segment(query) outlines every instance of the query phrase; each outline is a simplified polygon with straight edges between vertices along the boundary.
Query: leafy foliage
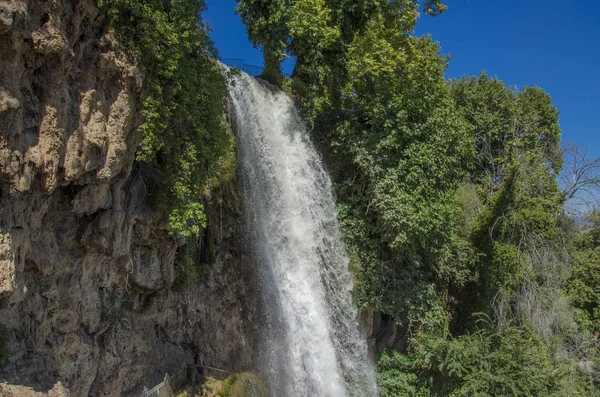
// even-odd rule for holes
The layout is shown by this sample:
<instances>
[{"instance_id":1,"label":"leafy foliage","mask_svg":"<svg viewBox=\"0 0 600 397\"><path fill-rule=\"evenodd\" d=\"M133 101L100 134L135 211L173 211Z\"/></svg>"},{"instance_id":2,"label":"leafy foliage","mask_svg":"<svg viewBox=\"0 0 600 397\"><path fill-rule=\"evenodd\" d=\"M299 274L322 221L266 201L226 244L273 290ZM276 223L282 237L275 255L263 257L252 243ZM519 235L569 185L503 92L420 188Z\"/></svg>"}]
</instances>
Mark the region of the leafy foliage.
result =
<instances>
[{"instance_id":1,"label":"leafy foliage","mask_svg":"<svg viewBox=\"0 0 600 397\"><path fill-rule=\"evenodd\" d=\"M239 210L238 206L239 202L237 195L237 176L235 148L233 144L219 160L219 173L211 176L207 183L207 188L204 194L204 198L206 205L205 212L207 221L200 234L185 238L185 245L180 246L177 252L174 265L174 288L183 290L201 280L212 268L216 261L217 247L222 240L218 235L222 233L223 228L228 227L222 223L237 219Z\"/></svg>"},{"instance_id":2,"label":"leafy foliage","mask_svg":"<svg viewBox=\"0 0 600 397\"><path fill-rule=\"evenodd\" d=\"M358 234L346 226L347 244L362 255L363 270L360 276L368 279L376 276L380 281L370 282L376 295L367 293L366 301L376 300L390 306L384 310L400 318L406 314L404 302L419 298L421 302L415 302L415 308L427 308L426 302L432 299L433 288L426 286L433 281L435 258L452 234L454 211L454 190L465 175L471 153L464 123L454 112L449 89L443 78L445 60L437 55L437 46L427 38L416 39L399 34L388 43L386 34L376 31L386 29L381 19L368 28L374 30L358 40L349 52L353 55L348 65L349 79L341 105L343 117L333 141L338 199L350 208L339 213L342 224L364 225L366 230ZM380 37L382 51L376 59L371 59L370 46L378 46L376 38ZM419 73L423 78L412 78ZM415 287L422 292L416 294Z\"/></svg>"},{"instance_id":3,"label":"leafy foliage","mask_svg":"<svg viewBox=\"0 0 600 397\"><path fill-rule=\"evenodd\" d=\"M282 80L280 63L286 56L286 39L288 35L288 30L287 23L289 16L287 0L236 0L239 4L237 10L247 27L249 39L256 47L263 47L265 67L263 74L266 77L274 84L280 84Z\"/></svg>"},{"instance_id":4,"label":"leafy foliage","mask_svg":"<svg viewBox=\"0 0 600 397\"><path fill-rule=\"evenodd\" d=\"M568 282L567 290L577 311L579 322L593 333L597 339L600 334L600 216L596 212L592 216L592 221L591 228L587 229L576 238L573 249L573 272L572 276Z\"/></svg>"},{"instance_id":5,"label":"leafy foliage","mask_svg":"<svg viewBox=\"0 0 600 397\"><path fill-rule=\"evenodd\" d=\"M413 339L410 351L406 355L395 352L384 352L379 360L378 367L380 391L383 396L547 396L584 396L586 391L573 366L563 361L556 361L547 346L532 329L512 326L497 330L486 325L473 332L462 335L457 338L451 338L420 334Z\"/></svg>"},{"instance_id":6,"label":"leafy foliage","mask_svg":"<svg viewBox=\"0 0 600 397\"><path fill-rule=\"evenodd\" d=\"M150 164L153 171L147 173L150 177L152 198L167 214L172 229L186 237L198 236L206 224L202 197L209 178L219 172L219 160L232 144L232 137L227 133L223 117L226 94L226 82L215 59L216 53L209 39L200 15L205 6L203 1L193 0L98 0L99 5L108 15L119 40L144 73L143 106L142 139L137 156L138 161Z\"/></svg>"},{"instance_id":7,"label":"leafy foliage","mask_svg":"<svg viewBox=\"0 0 600 397\"><path fill-rule=\"evenodd\" d=\"M480 183L485 183L491 187L501 182L504 167L512 154L526 150L542 151L544 156L555 172L561 171L562 159L559 146L560 136L560 129L558 125L558 112L551 103L550 96L537 87L526 87L523 92L517 92L496 79L482 73L477 77L468 77L452 82L453 96L459 111L468 122L470 127L470 133L474 137L478 153L473 177Z\"/></svg>"},{"instance_id":8,"label":"leafy foliage","mask_svg":"<svg viewBox=\"0 0 600 397\"><path fill-rule=\"evenodd\" d=\"M377 364L377 380L380 397L426 397L431 396L425 382L420 381L420 377L417 373L414 359L395 350L384 350Z\"/></svg>"},{"instance_id":9,"label":"leafy foliage","mask_svg":"<svg viewBox=\"0 0 600 397\"><path fill-rule=\"evenodd\" d=\"M482 73L478 78L467 78L453 82L452 87L457 109L468 122L470 131L474 138L477 152L475 167L470 178L475 187L480 205L471 227L469 237L479 257L475 270L481 278L464 300L483 302L486 306L470 308L475 311L484 310L489 302L494 301L497 319L506 323L507 317L522 316L524 308L519 300L533 291L524 292L524 286L538 286L548 291L559 288L565 280L565 263L562 257L558 217L562 204L562 195L555 179L561 165L559 145L560 133L556 111L547 94L537 88L527 88L520 93ZM546 274L552 275L544 280Z\"/></svg>"}]
</instances>

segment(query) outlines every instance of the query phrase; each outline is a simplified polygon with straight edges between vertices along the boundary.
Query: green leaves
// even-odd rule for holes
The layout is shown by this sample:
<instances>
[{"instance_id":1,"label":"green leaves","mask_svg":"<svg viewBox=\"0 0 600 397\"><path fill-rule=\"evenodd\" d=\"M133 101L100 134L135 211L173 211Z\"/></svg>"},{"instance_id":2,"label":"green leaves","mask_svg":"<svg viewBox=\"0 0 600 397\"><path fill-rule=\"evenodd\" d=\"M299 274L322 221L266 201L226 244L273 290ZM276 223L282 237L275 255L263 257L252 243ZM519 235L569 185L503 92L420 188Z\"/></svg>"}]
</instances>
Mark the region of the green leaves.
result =
<instances>
[{"instance_id":1,"label":"green leaves","mask_svg":"<svg viewBox=\"0 0 600 397\"><path fill-rule=\"evenodd\" d=\"M568 282L566 290L573 304L577 309L576 317L579 323L593 334L596 335L600 334L600 221L597 213L593 213L591 227L575 238L571 252L573 260L573 273Z\"/></svg>"},{"instance_id":2,"label":"green leaves","mask_svg":"<svg viewBox=\"0 0 600 397\"><path fill-rule=\"evenodd\" d=\"M486 396L585 396L585 390L582 386L581 377L568 362L556 360L551 351L531 328L511 326L497 330L487 317L479 317L479 326L476 330L457 337L438 336L420 332L410 342L410 346L405 354L394 351L384 351L381 356L377 365L377 376L380 394L384 396L453 396L457 397Z\"/></svg>"},{"instance_id":3,"label":"green leaves","mask_svg":"<svg viewBox=\"0 0 600 397\"><path fill-rule=\"evenodd\" d=\"M286 50L289 33L288 23L290 16L290 2L287 0L235 0L239 3L235 11L241 16L243 23L247 26L248 37L255 47L263 47L265 66L264 74L269 75L276 80L281 78L280 62L286 57Z\"/></svg>"},{"instance_id":4,"label":"green leaves","mask_svg":"<svg viewBox=\"0 0 600 397\"><path fill-rule=\"evenodd\" d=\"M410 355L415 361L415 367L423 373L425 379L431 379L429 386L435 396L568 396L584 396L584 391L577 386L581 384L573 368L567 364L555 361L551 352L533 330L527 327L522 328L511 326L495 331L493 324L489 324L473 332L462 335L457 338L443 339L420 333L412 342L414 347Z\"/></svg>"},{"instance_id":5,"label":"green leaves","mask_svg":"<svg viewBox=\"0 0 600 397\"><path fill-rule=\"evenodd\" d=\"M382 354L377 364L377 381L380 397L426 397L430 395L427 389L422 386L414 367L415 365L414 360L393 350L385 350Z\"/></svg>"},{"instance_id":6,"label":"green leaves","mask_svg":"<svg viewBox=\"0 0 600 397\"><path fill-rule=\"evenodd\" d=\"M204 28L200 13L204 8L204 2L195 0L100 0L99 5L109 16L119 41L136 61L144 74L143 105L142 113L143 121L140 127L142 138L136 160L147 164L152 171L147 173L151 199L167 214L172 230L188 237L198 234L206 223L202 200L209 179L220 172L219 160L232 148L232 138L227 132L223 117L226 94L226 83L214 56L215 52Z\"/></svg>"},{"instance_id":7,"label":"green leaves","mask_svg":"<svg viewBox=\"0 0 600 397\"><path fill-rule=\"evenodd\" d=\"M558 123L558 112L552 103L549 95L537 87L526 87L521 93L506 85L496 78L490 78L483 72L479 77L468 77L452 82L452 92L458 110L469 124L469 129L475 140L478 152L476 167L473 177L481 183L487 183L490 188L502 181L506 174L503 170L526 155L532 160L548 163L554 172L559 172L562 165L560 150L560 129Z\"/></svg>"},{"instance_id":8,"label":"green leaves","mask_svg":"<svg viewBox=\"0 0 600 397\"><path fill-rule=\"evenodd\" d=\"M440 270L441 254L447 260L454 256L445 249L455 237L455 215L454 192L469 170L473 150L464 120L455 111L448 86L443 76L446 60L438 55L438 46L428 38L415 38L386 26L385 17L381 15L369 23L365 35L357 38L349 50L348 77L340 107L345 121L339 124L332 143L337 150L333 155L337 181L345 187L338 195L339 201L353 205L355 214L374 227L368 237L375 248L367 247L362 236L355 238L344 228L349 246L356 245L377 254L373 259L364 258L370 265L362 268L361 280L370 280L359 285L366 290L365 299L404 323L421 324L425 313L435 301L435 282ZM455 264L450 262L445 265L444 278L455 273L450 270Z\"/></svg>"}]
</instances>

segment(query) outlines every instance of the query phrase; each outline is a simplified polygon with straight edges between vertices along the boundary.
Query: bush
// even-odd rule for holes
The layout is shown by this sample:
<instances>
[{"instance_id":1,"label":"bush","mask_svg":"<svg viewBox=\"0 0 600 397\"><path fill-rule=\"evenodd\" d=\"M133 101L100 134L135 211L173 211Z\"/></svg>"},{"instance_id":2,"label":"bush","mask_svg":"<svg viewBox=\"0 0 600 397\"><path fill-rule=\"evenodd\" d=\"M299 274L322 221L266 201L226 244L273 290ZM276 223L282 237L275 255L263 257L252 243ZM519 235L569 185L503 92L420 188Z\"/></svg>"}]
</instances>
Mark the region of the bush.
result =
<instances>
[{"instance_id":1,"label":"bush","mask_svg":"<svg viewBox=\"0 0 600 397\"><path fill-rule=\"evenodd\" d=\"M200 13L205 7L204 2L196 0L99 0L99 5L109 16L117 38L144 73L143 106L142 140L137 155L137 160L149 164L152 171L145 174L151 187L151 200L167 214L173 230L186 237L197 236L207 224L202 199L208 180L220 170L219 160L232 144L232 136L228 134L224 116L226 93L226 80L216 60L216 52L208 36Z\"/></svg>"},{"instance_id":2,"label":"bush","mask_svg":"<svg viewBox=\"0 0 600 397\"><path fill-rule=\"evenodd\" d=\"M379 394L382 397L426 397L430 395L427 389L423 384L415 370L415 360L394 350L388 350L383 352L377 364L377 379Z\"/></svg>"},{"instance_id":3,"label":"bush","mask_svg":"<svg viewBox=\"0 0 600 397\"><path fill-rule=\"evenodd\" d=\"M584 376L576 371L573 363L554 355L533 328L512 326L500 329L489 326L489 322L480 319L478 323L484 326L471 333L467 333L456 338L421 333L412 339L410 349L405 355L395 351L388 351L383 353L377 365L379 390L382 396L506 396L584 396L586 392L586 381Z\"/></svg>"}]
</instances>

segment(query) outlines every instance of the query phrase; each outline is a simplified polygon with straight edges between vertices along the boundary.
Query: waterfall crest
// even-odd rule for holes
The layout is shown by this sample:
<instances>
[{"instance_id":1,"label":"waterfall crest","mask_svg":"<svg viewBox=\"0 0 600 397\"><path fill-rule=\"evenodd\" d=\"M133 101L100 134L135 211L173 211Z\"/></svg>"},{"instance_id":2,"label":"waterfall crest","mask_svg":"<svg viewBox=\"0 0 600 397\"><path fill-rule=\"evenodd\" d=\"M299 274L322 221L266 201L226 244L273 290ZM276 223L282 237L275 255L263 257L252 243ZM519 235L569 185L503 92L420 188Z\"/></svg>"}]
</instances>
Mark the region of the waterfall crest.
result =
<instances>
[{"instance_id":1,"label":"waterfall crest","mask_svg":"<svg viewBox=\"0 0 600 397\"><path fill-rule=\"evenodd\" d=\"M262 319L260 327L263 334L259 357L263 374L273 396L300 397L366 397L377 396L373 370L367 358L367 346L358 329L358 316L351 297L353 283L348 267L348 260L337 223L331 183L319 156L291 99L280 89L242 73L234 78L229 94L235 107L244 208L253 263L259 275L262 298Z\"/></svg>"}]
</instances>

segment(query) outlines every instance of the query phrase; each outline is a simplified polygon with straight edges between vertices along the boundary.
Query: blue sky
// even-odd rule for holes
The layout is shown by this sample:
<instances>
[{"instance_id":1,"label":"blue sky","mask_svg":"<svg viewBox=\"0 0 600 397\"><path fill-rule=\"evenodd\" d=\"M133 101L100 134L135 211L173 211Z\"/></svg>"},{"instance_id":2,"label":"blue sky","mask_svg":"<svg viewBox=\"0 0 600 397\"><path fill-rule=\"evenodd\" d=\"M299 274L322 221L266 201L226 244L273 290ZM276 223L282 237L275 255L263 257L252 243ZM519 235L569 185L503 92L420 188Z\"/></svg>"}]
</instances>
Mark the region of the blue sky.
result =
<instances>
[{"instance_id":1,"label":"blue sky","mask_svg":"<svg viewBox=\"0 0 600 397\"><path fill-rule=\"evenodd\" d=\"M452 56L447 74L448 78L479 74L483 69L507 83L519 87L537 85L550 93L556 106L561 110L560 122L563 132L563 140L571 140L589 146L589 155L600 156L600 129L596 117L600 117L600 0L447 0L448 12L434 18L423 16L419 21L416 34L429 34L440 43L442 52ZM212 36L222 58L243 58L247 64L262 65L262 54L248 42L245 28L238 16L234 14L235 0L206 0L208 9L203 16L213 29ZM293 61L288 61L284 66L284 72L291 72Z\"/></svg>"}]
</instances>

